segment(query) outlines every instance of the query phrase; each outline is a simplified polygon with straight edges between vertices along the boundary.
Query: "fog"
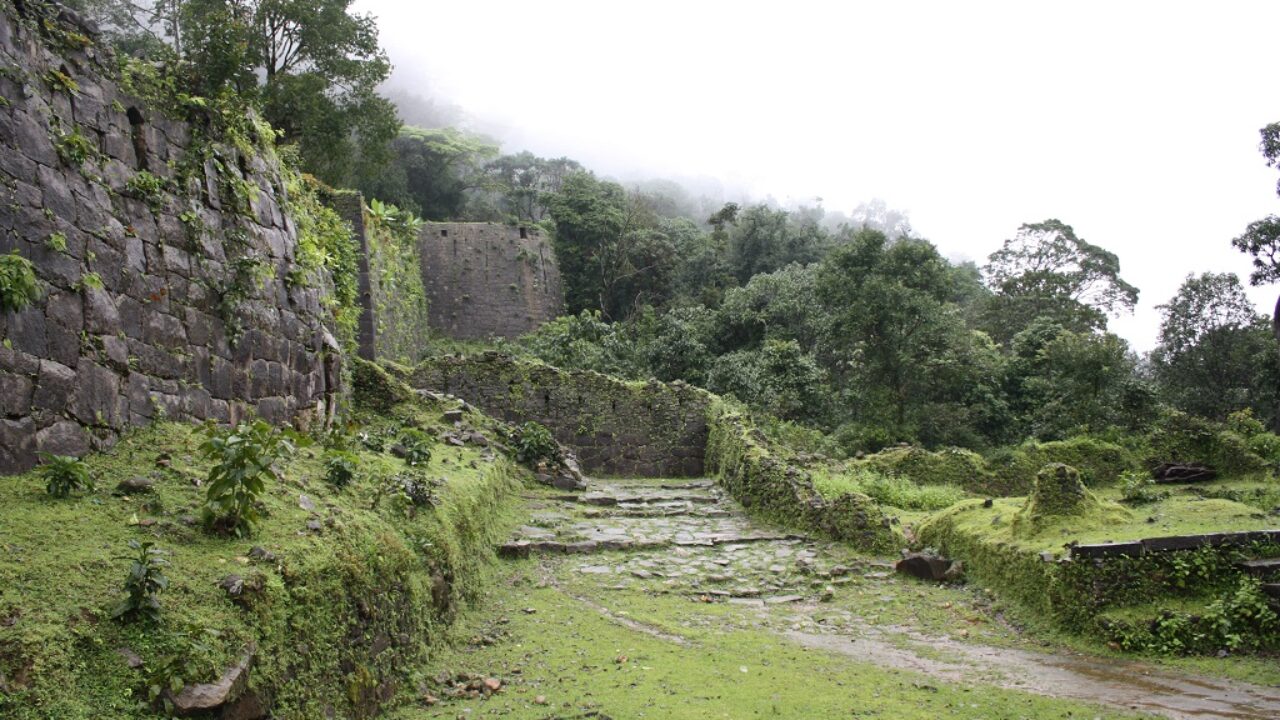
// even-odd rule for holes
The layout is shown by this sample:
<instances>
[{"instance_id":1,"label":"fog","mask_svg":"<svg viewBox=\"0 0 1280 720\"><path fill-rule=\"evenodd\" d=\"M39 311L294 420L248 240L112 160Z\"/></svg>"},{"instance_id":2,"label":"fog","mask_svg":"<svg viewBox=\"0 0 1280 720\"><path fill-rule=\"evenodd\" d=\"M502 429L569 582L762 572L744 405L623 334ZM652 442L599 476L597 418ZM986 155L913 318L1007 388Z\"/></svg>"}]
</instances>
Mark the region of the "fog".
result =
<instances>
[{"instance_id":1,"label":"fog","mask_svg":"<svg viewBox=\"0 0 1280 720\"><path fill-rule=\"evenodd\" d=\"M1258 150L1258 128L1280 119L1280 97L1274 93L1274 28L1280 25L1280 3L1081 2L1054 4L1017 2L785 3L715 2L485 2L421 3L357 0L356 9L379 17L383 43L396 67L390 89L426 97L444 115L501 139L505 151L572 157L598 173L622 179L671 178L697 188L847 212L872 197L909 212L913 228L951 258L982 260L1022 224L1056 217L1074 226L1079 236L1119 254L1124 277L1143 291L1136 314L1113 320L1110 327L1144 351L1154 345L1159 316L1155 306L1169 299L1187 273L1214 270L1248 275L1249 261L1228 244L1249 222L1277 210L1276 172L1266 167ZM1261 311L1270 312L1277 287L1252 290Z\"/></svg>"}]
</instances>

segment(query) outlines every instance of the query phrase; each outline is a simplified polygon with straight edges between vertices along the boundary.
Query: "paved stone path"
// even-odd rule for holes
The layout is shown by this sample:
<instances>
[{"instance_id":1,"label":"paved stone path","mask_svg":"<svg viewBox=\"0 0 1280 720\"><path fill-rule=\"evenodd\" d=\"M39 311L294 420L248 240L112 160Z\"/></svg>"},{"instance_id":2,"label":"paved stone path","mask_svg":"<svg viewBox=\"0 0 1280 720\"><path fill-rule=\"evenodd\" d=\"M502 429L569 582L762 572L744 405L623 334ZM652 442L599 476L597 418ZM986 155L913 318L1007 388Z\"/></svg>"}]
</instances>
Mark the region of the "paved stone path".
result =
<instances>
[{"instance_id":1,"label":"paved stone path","mask_svg":"<svg viewBox=\"0 0 1280 720\"><path fill-rule=\"evenodd\" d=\"M844 546L781 533L754 523L712 481L592 481L591 491L578 494L529 494L531 518L500 551L505 557L557 557L555 574L572 596L574 586L591 589L573 596L616 623L678 643L682 638L646 625L641 618L621 617L607 608L609 590L688 596L693 601L742 606L726 623L769 628L801 645L855 657L861 661L967 683L981 683L1176 718L1280 718L1280 689L1181 674L1134 661L1101 659L1072 653L1054 654L1007 647L994 647L970 640L968 630L943 634L881 617L876 604L890 609L914 602L925 605L960 594L895 576L890 564L856 554Z\"/></svg>"}]
</instances>

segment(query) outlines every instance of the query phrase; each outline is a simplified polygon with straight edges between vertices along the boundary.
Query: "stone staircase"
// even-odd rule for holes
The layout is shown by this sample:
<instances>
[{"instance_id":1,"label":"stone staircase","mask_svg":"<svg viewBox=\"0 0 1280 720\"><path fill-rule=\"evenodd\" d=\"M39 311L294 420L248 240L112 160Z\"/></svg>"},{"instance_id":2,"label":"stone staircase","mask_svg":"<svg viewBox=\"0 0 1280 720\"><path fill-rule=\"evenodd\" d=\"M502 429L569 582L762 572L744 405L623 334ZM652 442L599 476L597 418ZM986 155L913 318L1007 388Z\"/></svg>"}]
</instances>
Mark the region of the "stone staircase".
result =
<instances>
[{"instance_id":1,"label":"stone staircase","mask_svg":"<svg viewBox=\"0 0 1280 720\"><path fill-rule=\"evenodd\" d=\"M713 481L593 480L591 491L574 494L536 491L525 496L532 511L529 524L517 529L513 537L498 548L500 556L511 558L565 555L582 556L568 559L578 572L620 588L641 585L647 592L684 594L709 602L771 604L818 600L870 567L848 548L758 526Z\"/></svg>"}]
</instances>

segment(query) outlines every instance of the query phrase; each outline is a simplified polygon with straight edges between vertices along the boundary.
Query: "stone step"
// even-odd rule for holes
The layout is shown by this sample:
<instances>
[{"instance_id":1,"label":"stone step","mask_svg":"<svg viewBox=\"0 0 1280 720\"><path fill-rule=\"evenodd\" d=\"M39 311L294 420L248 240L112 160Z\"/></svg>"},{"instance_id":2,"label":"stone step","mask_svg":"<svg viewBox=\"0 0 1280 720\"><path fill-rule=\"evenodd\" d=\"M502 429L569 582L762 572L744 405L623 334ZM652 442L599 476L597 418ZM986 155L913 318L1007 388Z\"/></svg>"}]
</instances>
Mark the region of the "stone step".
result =
<instances>
[{"instance_id":1,"label":"stone step","mask_svg":"<svg viewBox=\"0 0 1280 720\"><path fill-rule=\"evenodd\" d=\"M1258 576L1266 576L1280 573L1280 558L1269 558L1267 559L1257 559L1244 561L1237 563L1237 567L1241 568L1250 574Z\"/></svg>"},{"instance_id":2,"label":"stone step","mask_svg":"<svg viewBox=\"0 0 1280 720\"><path fill-rule=\"evenodd\" d=\"M611 551L637 551L669 547L711 547L768 542L795 542L805 540L804 536L763 533L759 534L715 533L683 539L635 539L623 536L612 538L585 540L573 542L539 539L525 539L510 541L498 547L497 552L501 558L522 558L540 554L582 554Z\"/></svg>"}]
</instances>

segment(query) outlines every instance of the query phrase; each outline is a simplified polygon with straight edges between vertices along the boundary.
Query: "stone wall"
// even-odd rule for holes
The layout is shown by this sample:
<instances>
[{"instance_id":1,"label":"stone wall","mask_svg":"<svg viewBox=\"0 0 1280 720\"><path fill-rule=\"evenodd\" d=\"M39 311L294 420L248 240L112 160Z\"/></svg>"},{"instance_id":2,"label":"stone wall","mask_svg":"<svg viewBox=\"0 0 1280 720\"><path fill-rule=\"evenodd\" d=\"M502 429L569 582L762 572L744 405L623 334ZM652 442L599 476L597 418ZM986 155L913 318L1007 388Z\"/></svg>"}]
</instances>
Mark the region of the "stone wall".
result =
<instances>
[{"instance_id":1,"label":"stone wall","mask_svg":"<svg viewBox=\"0 0 1280 720\"><path fill-rule=\"evenodd\" d=\"M126 94L113 79L115 61L93 41L93 33L67 15L50 30L4 1L0 26L0 229L0 254L14 251L34 263L43 293L35 305L0 316L0 473L31 467L38 451L75 455L110 445L124 428L162 416L233 420L252 408L269 420L283 421L320 409L336 390L338 350L325 326L319 289L284 282L294 262L295 227L283 211L284 187L271 161L219 145L184 183L175 168L192 166L193 129ZM224 188L245 186L254 185L250 206L237 213ZM85 138L93 153L83 164L67 156L67 137ZM166 188L154 193L139 192L140 169L165 180ZM254 279L246 286L245 270L253 269Z\"/></svg>"},{"instance_id":2,"label":"stone wall","mask_svg":"<svg viewBox=\"0 0 1280 720\"><path fill-rule=\"evenodd\" d=\"M428 223L421 231L420 243L423 280L428 300L430 323L434 330L451 338L480 340L494 337L513 338L530 331L559 315L563 306L563 293L554 251L548 239L536 228L487 223Z\"/></svg>"},{"instance_id":3,"label":"stone wall","mask_svg":"<svg viewBox=\"0 0 1280 720\"><path fill-rule=\"evenodd\" d=\"M429 359L415 370L412 380L415 387L454 394L492 415L511 422L536 421L550 428L559 442L575 450L584 469L589 473L651 477L701 477L707 440L707 414L712 398L707 392L681 383L630 383L590 371L567 372L542 364L490 352L474 357L447 356Z\"/></svg>"}]
</instances>

